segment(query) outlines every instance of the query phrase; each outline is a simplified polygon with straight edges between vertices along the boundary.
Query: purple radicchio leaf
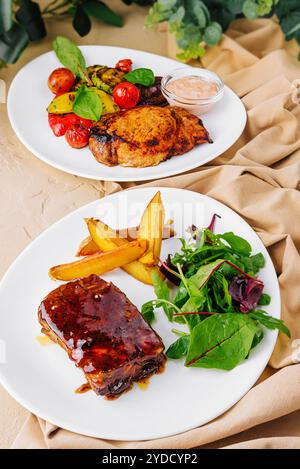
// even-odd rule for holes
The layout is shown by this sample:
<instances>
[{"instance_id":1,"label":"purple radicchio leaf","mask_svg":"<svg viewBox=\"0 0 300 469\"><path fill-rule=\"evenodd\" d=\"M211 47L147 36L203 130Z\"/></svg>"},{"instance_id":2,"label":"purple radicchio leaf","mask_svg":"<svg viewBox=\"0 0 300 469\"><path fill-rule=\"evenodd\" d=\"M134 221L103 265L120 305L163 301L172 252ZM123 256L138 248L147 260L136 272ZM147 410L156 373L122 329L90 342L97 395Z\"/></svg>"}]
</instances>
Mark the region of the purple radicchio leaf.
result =
<instances>
[{"instance_id":1,"label":"purple radicchio leaf","mask_svg":"<svg viewBox=\"0 0 300 469\"><path fill-rule=\"evenodd\" d=\"M249 277L241 276L235 276L232 280L229 288L229 292L232 298L239 303L239 308L241 312L246 313L255 308L261 296L264 286L263 282L257 279Z\"/></svg>"}]
</instances>

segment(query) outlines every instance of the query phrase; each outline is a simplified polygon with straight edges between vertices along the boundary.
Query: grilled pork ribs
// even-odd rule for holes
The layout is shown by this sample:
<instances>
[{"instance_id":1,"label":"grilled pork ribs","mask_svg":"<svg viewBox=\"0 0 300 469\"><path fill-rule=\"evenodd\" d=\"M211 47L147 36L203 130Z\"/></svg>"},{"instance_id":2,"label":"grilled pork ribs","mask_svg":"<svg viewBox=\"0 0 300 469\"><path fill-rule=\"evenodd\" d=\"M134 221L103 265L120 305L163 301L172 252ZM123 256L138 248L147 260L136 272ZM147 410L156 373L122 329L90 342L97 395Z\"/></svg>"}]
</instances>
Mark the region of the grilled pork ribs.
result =
<instances>
[{"instance_id":1,"label":"grilled pork ribs","mask_svg":"<svg viewBox=\"0 0 300 469\"><path fill-rule=\"evenodd\" d=\"M39 306L38 315L43 332L65 349L69 356L84 373L89 384L96 394L112 398L116 397L132 386L133 382L141 380L157 372L163 366L165 359L163 352L164 346L161 340L151 327L147 324L138 310L118 288L110 282L105 281L95 274L60 286L48 294Z\"/></svg>"}]
</instances>

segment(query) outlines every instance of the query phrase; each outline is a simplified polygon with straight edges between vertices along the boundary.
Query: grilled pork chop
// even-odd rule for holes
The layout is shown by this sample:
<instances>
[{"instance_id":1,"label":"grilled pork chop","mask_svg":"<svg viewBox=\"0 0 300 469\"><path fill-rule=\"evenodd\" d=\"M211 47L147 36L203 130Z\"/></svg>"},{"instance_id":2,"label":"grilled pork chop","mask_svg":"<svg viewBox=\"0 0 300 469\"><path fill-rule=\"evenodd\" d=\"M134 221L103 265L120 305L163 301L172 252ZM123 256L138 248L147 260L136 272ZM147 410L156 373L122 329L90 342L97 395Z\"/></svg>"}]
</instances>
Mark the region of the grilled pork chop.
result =
<instances>
[{"instance_id":1,"label":"grilled pork chop","mask_svg":"<svg viewBox=\"0 0 300 469\"><path fill-rule=\"evenodd\" d=\"M98 395L114 398L132 386L133 382L143 379L157 372L165 362L164 347L160 338L145 321L138 310L116 286L109 282L105 281L96 275L91 276L62 285L49 293L40 305L38 312L39 321L42 327L42 331L66 350L70 359L74 361L77 366L83 370L90 386Z\"/></svg>"},{"instance_id":2,"label":"grilled pork chop","mask_svg":"<svg viewBox=\"0 0 300 469\"><path fill-rule=\"evenodd\" d=\"M211 138L198 117L179 107L168 106L164 107L150 106L142 106L106 115L92 127L89 146L96 160L109 166L120 164L124 166L143 167L156 165L173 156L185 153L193 148L197 144L208 142L212 142Z\"/></svg>"}]
</instances>

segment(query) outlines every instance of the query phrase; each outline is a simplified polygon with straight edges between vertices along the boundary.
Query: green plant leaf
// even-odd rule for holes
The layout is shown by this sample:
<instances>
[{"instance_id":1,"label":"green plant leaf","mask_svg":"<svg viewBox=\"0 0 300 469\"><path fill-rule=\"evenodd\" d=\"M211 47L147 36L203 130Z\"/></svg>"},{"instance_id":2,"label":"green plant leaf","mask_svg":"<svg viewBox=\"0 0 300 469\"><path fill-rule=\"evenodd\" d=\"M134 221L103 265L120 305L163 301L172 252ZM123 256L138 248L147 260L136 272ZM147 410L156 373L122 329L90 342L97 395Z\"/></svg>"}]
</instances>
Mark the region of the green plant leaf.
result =
<instances>
[{"instance_id":1,"label":"green plant leaf","mask_svg":"<svg viewBox=\"0 0 300 469\"><path fill-rule=\"evenodd\" d=\"M81 5L87 15L95 17L95 18L111 25L119 27L123 26L123 22L122 18L109 8L106 4L101 1L97 0L91 0Z\"/></svg>"},{"instance_id":2,"label":"green plant leaf","mask_svg":"<svg viewBox=\"0 0 300 469\"><path fill-rule=\"evenodd\" d=\"M53 43L53 48L59 61L67 68L74 72L72 73L81 79L86 79L86 73L87 75L85 60L83 55L78 47L71 41L67 38L62 36L57 36Z\"/></svg>"},{"instance_id":3,"label":"green plant leaf","mask_svg":"<svg viewBox=\"0 0 300 469\"><path fill-rule=\"evenodd\" d=\"M0 0L0 35L7 31L11 28L13 24L12 11L12 0Z\"/></svg>"},{"instance_id":4,"label":"green plant leaf","mask_svg":"<svg viewBox=\"0 0 300 469\"><path fill-rule=\"evenodd\" d=\"M183 357L186 356L189 347L190 337L191 336L185 335L180 337L174 342L174 343L170 345L166 352L166 356L169 358L174 359L178 359Z\"/></svg>"},{"instance_id":5,"label":"green plant leaf","mask_svg":"<svg viewBox=\"0 0 300 469\"><path fill-rule=\"evenodd\" d=\"M75 12L73 18L72 24L74 28L81 37L83 37L87 35L90 31L91 27L91 22L88 15L87 15L82 7L83 6L78 5L75 9Z\"/></svg>"},{"instance_id":6,"label":"green plant leaf","mask_svg":"<svg viewBox=\"0 0 300 469\"><path fill-rule=\"evenodd\" d=\"M226 370L231 370L246 358L250 351L257 329L256 322L246 315L235 313L224 313L211 316L200 323L192 330L189 348L185 363L188 366L207 368L214 368Z\"/></svg>"},{"instance_id":7,"label":"green plant leaf","mask_svg":"<svg viewBox=\"0 0 300 469\"><path fill-rule=\"evenodd\" d=\"M79 88L76 94L72 109L75 114L83 118L88 119L95 121L99 120L101 116L103 108L101 100L95 90L89 89L84 85Z\"/></svg>"},{"instance_id":8,"label":"green plant leaf","mask_svg":"<svg viewBox=\"0 0 300 469\"><path fill-rule=\"evenodd\" d=\"M45 37L47 33L46 30L44 20L43 20L40 7L38 3L30 0L20 2L20 7L16 10L15 16L16 20L24 27L29 37L30 41L35 41L40 40Z\"/></svg>"},{"instance_id":9,"label":"green plant leaf","mask_svg":"<svg viewBox=\"0 0 300 469\"><path fill-rule=\"evenodd\" d=\"M28 34L22 26L17 23L13 23L13 25L11 29L3 34L0 38L0 59L7 63L15 63L29 42Z\"/></svg>"}]
</instances>

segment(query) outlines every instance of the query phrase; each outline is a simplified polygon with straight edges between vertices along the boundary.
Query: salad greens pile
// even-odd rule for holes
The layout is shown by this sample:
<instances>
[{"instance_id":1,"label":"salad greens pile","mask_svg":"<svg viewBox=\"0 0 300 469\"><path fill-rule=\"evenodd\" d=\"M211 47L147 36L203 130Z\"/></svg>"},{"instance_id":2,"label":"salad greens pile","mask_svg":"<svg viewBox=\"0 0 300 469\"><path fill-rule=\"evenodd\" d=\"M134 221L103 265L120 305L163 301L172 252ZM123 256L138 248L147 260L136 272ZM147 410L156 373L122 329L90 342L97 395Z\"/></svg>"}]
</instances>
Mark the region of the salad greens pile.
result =
<instances>
[{"instance_id":1,"label":"salad greens pile","mask_svg":"<svg viewBox=\"0 0 300 469\"><path fill-rule=\"evenodd\" d=\"M143 304L142 313L146 321L151 324L155 321L155 308L162 308L170 322L187 325L187 332L171 329L179 338L167 349L166 355L173 359L185 358L185 366L230 370L247 358L250 352L264 337L263 327L273 330L277 329L290 337L290 332L282 320L272 317L260 307L271 303L270 295L263 293L264 283L255 276L266 263L262 253L252 254L252 249L248 241L232 232L215 235L213 231L216 214L208 227L201 229L192 226L190 230L191 235L188 240L181 238L181 252L168 257L160 266L160 272L153 272L154 291L158 298Z\"/></svg>"}]
</instances>

